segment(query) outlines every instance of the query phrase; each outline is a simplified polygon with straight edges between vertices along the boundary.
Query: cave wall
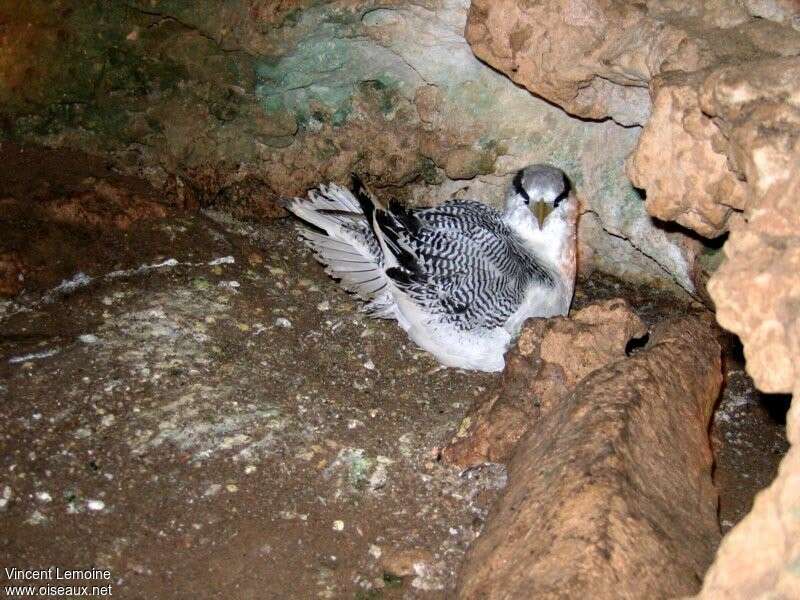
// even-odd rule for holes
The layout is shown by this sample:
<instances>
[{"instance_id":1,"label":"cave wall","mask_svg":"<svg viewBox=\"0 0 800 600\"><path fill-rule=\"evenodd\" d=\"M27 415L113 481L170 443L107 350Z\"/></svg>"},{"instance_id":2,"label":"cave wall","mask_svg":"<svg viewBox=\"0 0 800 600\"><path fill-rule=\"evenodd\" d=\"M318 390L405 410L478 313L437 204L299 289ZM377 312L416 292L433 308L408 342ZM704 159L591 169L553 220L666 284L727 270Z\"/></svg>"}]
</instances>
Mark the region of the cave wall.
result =
<instances>
[{"instance_id":1,"label":"cave wall","mask_svg":"<svg viewBox=\"0 0 800 600\"><path fill-rule=\"evenodd\" d=\"M708 239L731 233L723 253L729 258L712 278L709 286L721 324L742 337L750 371L759 387L767 392L791 392L797 377L797 237L800 221L796 200L800 167L800 32L800 8L794 3L770 3L784 8L780 14L766 10L765 4L732 0L704 3L663 0L639 4L616 2L565 3L552 0L530 7L515 0L474 0L466 33L477 55L534 92L548 98L581 117L609 117L627 123L646 117L634 151L627 161L627 172L633 182L645 190L647 212L661 220L674 221ZM619 98L636 98L620 105Z\"/></svg>"},{"instance_id":2,"label":"cave wall","mask_svg":"<svg viewBox=\"0 0 800 600\"><path fill-rule=\"evenodd\" d=\"M800 88L800 4L794 1L722 0L701 3L678 0L658 0L637 4L613 0L526 3L515 0L474 0L466 34L477 55L523 85L579 116L604 117L643 124L643 131L627 164L627 173L646 193L647 212L658 218L678 223L708 238L729 234L723 249L724 260L707 284L720 325L738 334L744 345L747 370L762 391L798 394L800 386ZM787 418L787 434L792 445L773 484L757 497L753 511L724 539L699 596L706 598L800 598L800 417L796 398Z\"/></svg>"},{"instance_id":3,"label":"cave wall","mask_svg":"<svg viewBox=\"0 0 800 600\"><path fill-rule=\"evenodd\" d=\"M534 96L478 60L464 38L469 0L292 2L238 0L95 2L63 0L33 7L11 0L0 11L5 29L0 67L0 109L5 139L79 148L105 156L124 172L142 175L183 205L219 205L239 214L266 217L282 214L273 201L279 196L300 194L322 180L346 181L351 171L363 173L381 191L417 203L443 200L454 194L500 203L507 175L527 163L547 161L566 169L583 201L581 232L583 270L597 267L625 277L668 283L695 293L703 266L695 260L702 246L687 236L656 226L622 168L634 147L640 130L608 121L576 120L550 102Z\"/></svg>"}]
</instances>

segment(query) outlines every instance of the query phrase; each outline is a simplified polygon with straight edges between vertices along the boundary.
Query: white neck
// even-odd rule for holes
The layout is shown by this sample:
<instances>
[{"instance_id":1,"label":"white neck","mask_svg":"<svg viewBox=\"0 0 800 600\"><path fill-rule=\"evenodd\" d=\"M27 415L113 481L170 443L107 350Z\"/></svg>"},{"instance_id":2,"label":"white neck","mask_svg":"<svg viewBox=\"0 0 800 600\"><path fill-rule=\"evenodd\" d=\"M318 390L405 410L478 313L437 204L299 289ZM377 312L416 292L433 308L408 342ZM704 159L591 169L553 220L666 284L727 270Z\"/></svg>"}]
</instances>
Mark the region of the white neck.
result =
<instances>
[{"instance_id":1,"label":"white neck","mask_svg":"<svg viewBox=\"0 0 800 600\"><path fill-rule=\"evenodd\" d=\"M571 294L574 284L576 265L576 228L575 224L577 207L571 207L566 219L548 219L543 228L539 230L539 225L536 219L528 207L524 205L503 212L503 221L523 239L529 250L559 275Z\"/></svg>"}]
</instances>

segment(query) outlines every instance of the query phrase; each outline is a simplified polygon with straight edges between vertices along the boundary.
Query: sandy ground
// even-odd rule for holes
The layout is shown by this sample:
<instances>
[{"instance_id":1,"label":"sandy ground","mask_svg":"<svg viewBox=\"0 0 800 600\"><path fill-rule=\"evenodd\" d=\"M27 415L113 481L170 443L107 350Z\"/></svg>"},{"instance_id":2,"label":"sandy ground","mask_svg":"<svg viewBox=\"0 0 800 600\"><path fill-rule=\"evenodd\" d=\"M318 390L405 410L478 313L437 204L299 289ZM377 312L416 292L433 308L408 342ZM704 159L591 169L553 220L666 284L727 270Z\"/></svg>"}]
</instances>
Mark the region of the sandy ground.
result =
<instances>
[{"instance_id":1,"label":"sandy ground","mask_svg":"<svg viewBox=\"0 0 800 600\"><path fill-rule=\"evenodd\" d=\"M437 454L472 402L494 384L498 376L439 369L430 357L413 346L393 323L364 319L354 302L325 275L296 237L288 219L260 225L236 222L216 211L142 222L118 234L106 254L96 253L82 276L74 273L61 286L31 290L0 307L0 568L108 568L110 581L83 581L81 585L111 585L114 598L442 598L453 586L458 565L506 477L496 465L461 473L439 463ZM780 400L756 395L733 350L726 367L728 384L713 427L723 530L745 515L756 491L769 482L786 447ZM579 286L575 304L617 295L625 295L649 322L681 308L670 296L596 276ZM3 571L1 585L14 584ZM69 254L80 265L79 251Z\"/></svg>"}]
</instances>

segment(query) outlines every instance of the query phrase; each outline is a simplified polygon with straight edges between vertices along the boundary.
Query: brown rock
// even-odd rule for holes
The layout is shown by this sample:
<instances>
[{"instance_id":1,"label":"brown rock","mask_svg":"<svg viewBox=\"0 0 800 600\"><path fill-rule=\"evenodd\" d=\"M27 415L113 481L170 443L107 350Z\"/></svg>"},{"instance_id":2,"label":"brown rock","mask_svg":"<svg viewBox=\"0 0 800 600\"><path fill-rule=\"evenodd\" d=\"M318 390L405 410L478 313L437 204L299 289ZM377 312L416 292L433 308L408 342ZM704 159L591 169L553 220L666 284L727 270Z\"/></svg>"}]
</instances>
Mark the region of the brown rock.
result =
<instances>
[{"instance_id":1,"label":"brown rock","mask_svg":"<svg viewBox=\"0 0 800 600\"><path fill-rule=\"evenodd\" d=\"M696 593L719 538L716 511L716 495L710 476L712 460L707 434L708 422L721 385L720 348L709 326L698 319L689 316L658 325L647 350L597 369L580 382L569 398L546 409L519 443L509 465L509 484L488 518L486 529L472 546L463 565L457 597L462 598L662 598Z\"/></svg>"},{"instance_id":2,"label":"brown rock","mask_svg":"<svg viewBox=\"0 0 800 600\"><path fill-rule=\"evenodd\" d=\"M774 54L795 57L763 58L713 68L695 76L678 75L655 85L654 115L642 134L639 147L628 165L633 180L648 189L648 209L655 214L674 219L708 236L730 229L730 237L723 249L726 259L710 279L707 288L716 305L718 323L737 334L743 342L747 369L760 389L770 392L800 392L800 249L800 75L800 64L796 59L798 39L777 41L754 29L753 42L761 51L771 46ZM797 564L800 559L800 483L800 457L798 453L798 410L796 397L788 418L787 432L793 445L772 485L757 497L752 512L725 538L699 598L800 598ZM652 144L660 140L677 140L674 145L663 144L658 162L653 161ZM720 211L742 211L743 219L720 220ZM683 174L670 185L659 173ZM666 100L678 93L685 102L682 107ZM748 3L763 12L771 3ZM691 123L702 122L703 135ZM692 148L695 152L679 152L680 148ZM783 14L771 18L787 21Z\"/></svg>"},{"instance_id":3,"label":"brown rock","mask_svg":"<svg viewBox=\"0 0 800 600\"><path fill-rule=\"evenodd\" d=\"M391 549L384 549L381 561L381 566L385 572L398 577L405 577L415 574L415 565L423 564L431 562L433 557L429 550L422 548Z\"/></svg>"},{"instance_id":4,"label":"brown rock","mask_svg":"<svg viewBox=\"0 0 800 600\"><path fill-rule=\"evenodd\" d=\"M724 327L739 335L743 343L747 369L760 389L769 392L789 392L800 375L800 202L800 171L795 169L789 182L779 180L768 189L765 199L748 224L734 228L724 248L726 259L709 281L709 291L716 304L718 321ZM800 166L800 131L793 150Z\"/></svg>"},{"instance_id":5,"label":"brown rock","mask_svg":"<svg viewBox=\"0 0 800 600\"><path fill-rule=\"evenodd\" d=\"M794 58L771 58L689 74L679 73L657 78L652 82L653 114L643 131L635 151L627 165L628 174L635 185L647 190L647 210L658 218L675 221L707 237L717 237L741 219L728 220L742 211L748 217L765 197L766 189L778 180L785 180L800 160L794 147L800 127L800 103L795 99L800 86L800 66Z\"/></svg>"},{"instance_id":6,"label":"brown rock","mask_svg":"<svg viewBox=\"0 0 800 600\"><path fill-rule=\"evenodd\" d=\"M508 459L517 443L532 422L536 398L531 398L522 407L516 406L508 400L501 383L501 390L493 394L490 398L479 403L462 421L458 431L442 451L442 459L445 463L465 468L486 462L500 463Z\"/></svg>"},{"instance_id":7,"label":"brown rock","mask_svg":"<svg viewBox=\"0 0 800 600\"><path fill-rule=\"evenodd\" d=\"M652 116L640 138L635 152L627 164L627 172L634 185L647 190L647 212L665 221L675 221L709 238L715 237L726 232L732 209L743 209L746 186L729 168L724 152L715 150L714 137L720 132L712 119L703 113L700 106L696 77L684 76L657 80L653 86L654 103Z\"/></svg>"},{"instance_id":8,"label":"brown rock","mask_svg":"<svg viewBox=\"0 0 800 600\"><path fill-rule=\"evenodd\" d=\"M800 25L800 5L797 0L743 0L743 3L752 15L773 21L791 23L797 29Z\"/></svg>"},{"instance_id":9,"label":"brown rock","mask_svg":"<svg viewBox=\"0 0 800 600\"><path fill-rule=\"evenodd\" d=\"M443 461L463 468L485 462L505 462L510 456L517 442L540 413L566 397L580 380L593 371L625 356L626 345L632 339L646 334L646 327L623 299L613 299L585 307L569 318L533 319L527 322L516 344L507 357L507 367L499 385L465 417L456 435L442 451Z\"/></svg>"},{"instance_id":10,"label":"brown rock","mask_svg":"<svg viewBox=\"0 0 800 600\"><path fill-rule=\"evenodd\" d=\"M765 55L792 54L788 49L795 32L787 25L752 18L744 6L734 0L722 0L700 3L689 0L653 0L637 3L620 0L593 0L565 3L558 0L548 0L534 3L515 0L473 0L465 35L476 55L520 84L578 116L590 118L611 117L625 125L645 123L651 109L646 87L659 74L675 71L691 73L734 58L742 62L752 60L760 49Z\"/></svg>"},{"instance_id":11,"label":"brown rock","mask_svg":"<svg viewBox=\"0 0 800 600\"><path fill-rule=\"evenodd\" d=\"M49 202L44 207L44 211L49 218L58 223L65 223L85 227L127 229L134 223L142 220L163 218L167 216L167 208L162 204L151 199L140 196L126 189L112 185L102 180L95 184L92 190L81 192Z\"/></svg>"},{"instance_id":12,"label":"brown rock","mask_svg":"<svg viewBox=\"0 0 800 600\"><path fill-rule=\"evenodd\" d=\"M618 298L591 305L578 311L569 319L558 319L549 326L547 334L541 338L540 349L540 356L543 361L559 365L565 371L567 387L572 387L591 372L615 360L624 357L626 345L632 338L641 337L647 333L646 327L624 299Z\"/></svg>"},{"instance_id":13,"label":"brown rock","mask_svg":"<svg viewBox=\"0 0 800 600\"><path fill-rule=\"evenodd\" d=\"M0 296L11 297L15 296L24 289L24 283L23 278L25 270L25 266L17 253L13 252L8 252L4 253L0 253Z\"/></svg>"},{"instance_id":14,"label":"brown rock","mask_svg":"<svg viewBox=\"0 0 800 600\"><path fill-rule=\"evenodd\" d=\"M652 57L660 63L665 52L647 52L655 47L674 48L686 37L665 29L659 32L654 25L644 25L645 7L625 2L604 2L594 1L566 4L552 0L536 3L524 3L513 0L474 0L471 6L465 35L477 56L530 90L565 108L570 113L589 118L601 118L611 114L622 123L642 123L647 117L649 101L646 94L647 83L657 65L642 57ZM623 38L624 29L641 28L643 33L646 26L648 35L632 36L626 44Z\"/></svg>"}]
</instances>

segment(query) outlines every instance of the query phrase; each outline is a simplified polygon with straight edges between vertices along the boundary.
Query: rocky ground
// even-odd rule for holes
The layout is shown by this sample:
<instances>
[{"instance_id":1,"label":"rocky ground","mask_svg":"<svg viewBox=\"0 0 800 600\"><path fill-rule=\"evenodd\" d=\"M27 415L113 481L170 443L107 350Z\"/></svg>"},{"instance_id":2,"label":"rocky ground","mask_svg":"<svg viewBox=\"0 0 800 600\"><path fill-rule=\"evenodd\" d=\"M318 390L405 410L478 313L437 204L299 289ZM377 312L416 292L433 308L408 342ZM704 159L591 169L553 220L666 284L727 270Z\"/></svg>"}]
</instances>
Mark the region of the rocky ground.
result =
<instances>
[{"instance_id":1,"label":"rocky ground","mask_svg":"<svg viewBox=\"0 0 800 600\"><path fill-rule=\"evenodd\" d=\"M463 472L443 466L437 455L474 400L497 381L497 376L439 369L429 356L415 348L393 324L363 319L352 299L338 290L295 238L288 219L259 224L237 221L219 212L181 212L169 206L91 234L91 218L44 227L53 207L70 203L46 198L81 193L65 184L24 209L2 213L0 239L18 241L0 251L26 258L19 233L23 217L29 240L37 240L40 263L21 262L27 283L21 295L0 304L0 528L0 562L3 566L72 568L94 566L111 569L114 596L125 598L225 597L230 598L441 598L453 587L456 569L506 476L502 467L487 467ZM728 529L749 510L754 493L769 482L786 447L779 403L759 397L730 352L726 389L713 427L723 530ZM595 275L578 286L576 306L605 297L625 296L648 324L683 309L680 302L666 294ZM96 190L109 177L82 179L77 188ZM46 264L71 272L56 276Z\"/></svg>"}]
</instances>

